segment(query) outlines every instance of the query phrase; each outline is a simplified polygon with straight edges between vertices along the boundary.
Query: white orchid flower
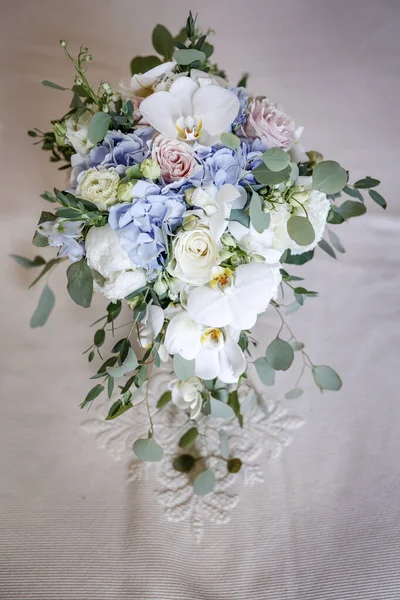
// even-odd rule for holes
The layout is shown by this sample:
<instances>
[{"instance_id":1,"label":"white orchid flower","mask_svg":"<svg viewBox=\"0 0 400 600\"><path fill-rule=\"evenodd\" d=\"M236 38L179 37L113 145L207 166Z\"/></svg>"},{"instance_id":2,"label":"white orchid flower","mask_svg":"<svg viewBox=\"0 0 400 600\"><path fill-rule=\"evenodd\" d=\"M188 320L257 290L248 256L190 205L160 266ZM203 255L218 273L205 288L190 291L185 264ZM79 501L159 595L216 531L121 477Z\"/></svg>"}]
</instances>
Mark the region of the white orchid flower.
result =
<instances>
[{"instance_id":1,"label":"white orchid flower","mask_svg":"<svg viewBox=\"0 0 400 600\"><path fill-rule=\"evenodd\" d=\"M240 190L231 184L225 184L219 189L213 184L203 187L195 188L190 198L191 205L202 209L206 215L209 228L214 239L220 239L227 227L229 218L232 208L242 208L246 201L247 197L243 198ZM244 188L241 188L246 195Z\"/></svg>"},{"instance_id":2,"label":"white orchid flower","mask_svg":"<svg viewBox=\"0 0 400 600\"><path fill-rule=\"evenodd\" d=\"M208 286L194 288L189 291L187 301L187 310L190 317L197 323L215 327L224 327L229 325L240 330L252 328L256 323L257 315L265 311L276 290L276 280L272 268L264 263L252 263L238 266L234 273L228 268L217 267L213 269L213 278Z\"/></svg>"},{"instance_id":3,"label":"white orchid flower","mask_svg":"<svg viewBox=\"0 0 400 600\"><path fill-rule=\"evenodd\" d=\"M139 339L140 343L143 348L149 348L154 340L160 332L164 323L164 312L161 307L153 304L149 304L146 309L146 314L144 318L140 323L139 328Z\"/></svg>"},{"instance_id":4,"label":"white orchid flower","mask_svg":"<svg viewBox=\"0 0 400 600\"><path fill-rule=\"evenodd\" d=\"M229 221L228 230L235 239L240 247L247 253L251 255L258 255L264 258L265 262L268 264L273 265L278 263L283 253L283 250L274 248L274 237L272 229L266 229L263 233L258 233L251 224L247 227L236 221Z\"/></svg>"},{"instance_id":5,"label":"white orchid flower","mask_svg":"<svg viewBox=\"0 0 400 600\"><path fill-rule=\"evenodd\" d=\"M155 83L162 78L172 73L176 63L173 61L163 63L153 68L142 74L134 74L130 82L131 91L137 96L145 96L152 92Z\"/></svg>"},{"instance_id":6,"label":"white orchid flower","mask_svg":"<svg viewBox=\"0 0 400 600\"><path fill-rule=\"evenodd\" d=\"M173 139L177 138L188 142L195 141L205 145L215 144L220 138L221 133L225 131L237 116L240 107L239 100L233 92L217 85L200 86L189 77L180 77L174 81L169 90L157 92L146 98L140 106L140 111L143 117L148 123L165 136Z\"/></svg>"},{"instance_id":7,"label":"white orchid flower","mask_svg":"<svg viewBox=\"0 0 400 600\"><path fill-rule=\"evenodd\" d=\"M190 78L194 80L201 87L214 84L220 86L224 87L228 87L229 83L221 77L216 75L211 75L201 70L195 69L191 69L190 74Z\"/></svg>"},{"instance_id":8,"label":"white orchid flower","mask_svg":"<svg viewBox=\"0 0 400 600\"><path fill-rule=\"evenodd\" d=\"M195 419L198 417L201 411L203 400L201 392L203 391L204 385L198 377L192 377L185 381L180 381L177 379L171 382L170 388L172 393L172 402L179 408L185 410L190 409L190 418Z\"/></svg>"},{"instance_id":9,"label":"white orchid flower","mask_svg":"<svg viewBox=\"0 0 400 600\"><path fill-rule=\"evenodd\" d=\"M246 368L247 363L242 351L237 342L239 335L239 331L229 328L213 328L200 325L193 320L186 311L182 310L170 320L166 333L165 346L170 354L180 354L185 360L195 360L195 375L203 379L212 379L217 377L225 383L236 383Z\"/></svg>"}]
</instances>

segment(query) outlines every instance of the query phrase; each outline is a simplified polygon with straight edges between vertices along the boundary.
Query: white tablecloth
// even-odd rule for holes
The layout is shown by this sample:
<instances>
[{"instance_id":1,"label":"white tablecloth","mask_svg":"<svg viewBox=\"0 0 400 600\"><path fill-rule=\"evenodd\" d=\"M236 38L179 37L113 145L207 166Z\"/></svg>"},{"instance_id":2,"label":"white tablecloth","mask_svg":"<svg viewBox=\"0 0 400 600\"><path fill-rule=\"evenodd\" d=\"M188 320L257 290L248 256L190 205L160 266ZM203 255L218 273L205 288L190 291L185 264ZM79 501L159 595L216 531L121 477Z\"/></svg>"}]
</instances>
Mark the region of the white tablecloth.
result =
<instances>
[{"instance_id":1,"label":"white tablecloth","mask_svg":"<svg viewBox=\"0 0 400 600\"><path fill-rule=\"evenodd\" d=\"M55 312L44 330L29 330L29 320L41 290L26 291L32 274L16 266L5 254L34 255L29 242L40 210L46 207L38 195L63 179L24 133L33 125L44 128L67 108L68 94L46 89L38 84L43 78L70 85L73 72L57 44L64 37L75 51L81 42L93 52L92 79L108 78L113 85L127 74L132 55L149 53L151 27L160 21L176 32L186 18L187 5L179 1L79 0L3 0L1 10L1 199L0 242L2 249L1 271L0 564L0 599L11 600L397 600L400 596L399 443L400 409L398 390L400 314L399 305L399 205L396 193L399 128L400 5L397 0L295 0L191 2L202 24L217 29L216 57L235 83L244 71L251 70L250 89L278 101L307 129L303 141L349 168L354 179L367 174L383 179L383 192L390 204L386 213L368 203L368 216L336 228L347 251L337 262L318 250L316 260L302 269L309 288L320 291L319 299L308 299L303 309L288 319L316 363L333 365L344 379L343 391L321 395L307 378L303 398L283 402L283 395L292 385L296 374L280 374L276 389L264 391L269 407L268 417L258 417L247 439L247 465L228 485L223 478L207 510L177 485L169 469L161 478L154 470L139 470L130 449L132 430L142 426L133 414L106 428L100 407L84 414L77 406L87 391L92 368L81 355L92 335L89 324L102 314L104 301L97 297L90 312L73 305L66 292L64 272L55 273L50 282L57 295ZM258 321L257 338L272 339L278 327L271 310Z\"/></svg>"}]
</instances>

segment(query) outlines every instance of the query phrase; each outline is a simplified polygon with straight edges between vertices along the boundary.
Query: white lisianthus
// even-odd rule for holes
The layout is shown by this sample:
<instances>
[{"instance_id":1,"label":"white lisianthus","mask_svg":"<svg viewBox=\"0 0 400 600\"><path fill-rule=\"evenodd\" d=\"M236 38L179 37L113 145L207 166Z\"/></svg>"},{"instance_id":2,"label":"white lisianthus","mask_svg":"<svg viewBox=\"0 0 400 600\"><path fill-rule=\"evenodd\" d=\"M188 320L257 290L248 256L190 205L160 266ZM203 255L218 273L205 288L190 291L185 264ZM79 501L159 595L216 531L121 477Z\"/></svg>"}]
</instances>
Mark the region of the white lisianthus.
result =
<instances>
[{"instance_id":1,"label":"white lisianthus","mask_svg":"<svg viewBox=\"0 0 400 600\"><path fill-rule=\"evenodd\" d=\"M167 268L168 272L174 277L186 283L197 286L207 283L211 278L212 268L218 263L219 241L212 235L209 227L200 221L198 225L193 229L188 231L180 230L175 237L172 244L172 259Z\"/></svg>"},{"instance_id":2,"label":"white lisianthus","mask_svg":"<svg viewBox=\"0 0 400 600\"><path fill-rule=\"evenodd\" d=\"M65 136L66 140L71 144L77 153L83 156L89 153L91 149L95 146L88 138L88 125L92 115L91 111L87 111L77 120L70 116L65 122L66 131Z\"/></svg>"},{"instance_id":3,"label":"white lisianthus","mask_svg":"<svg viewBox=\"0 0 400 600\"><path fill-rule=\"evenodd\" d=\"M229 231L237 242L238 246L244 250L248 254L252 256L259 256L263 257L266 263L272 265L278 263L284 251L282 250L274 248L274 238L272 230L269 228L259 234L250 223L249 228L236 221L230 221L228 227Z\"/></svg>"},{"instance_id":4,"label":"white lisianthus","mask_svg":"<svg viewBox=\"0 0 400 600\"><path fill-rule=\"evenodd\" d=\"M135 96L142 97L146 97L154 91L154 87L165 77L171 75L176 64L175 61L170 61L159 65L142 74L134 74L130 82L130 90Z\"/></svg>"},{"instance_id":5,"label":"white lisianthus","mask_svg":"<svg viewBox=\"0 0 400 600\"><path fill-rule=\"evenodd\" d=\"M165 347L170 354L180 354L185 360L195 360L195 375L203 379L212 379L217 377L225 383L237 383L240 376L245 370L247 364L243 353L238 344L239 331L232 328L215 328L203 326L193 321L187 312L182 310L172 318L167 328L165 340Z\"/></svg>"},{"instance_id":6,"label":"white lisianthus","mask_svg":"<svg viewBox=\"0 0 400 600\"><path fill-rule=\"evenodd\" d=\"M172 402L179 408L185 410L190 409L190 419L196 419L200 413L203 400L201 392L202 392L204 388L203 384L199 378L194 376L185 381L175 380L171 382Z\"/></svg>"},{"instance_id":7,"label":"white lisianthus","mask_svg":"<svg viewBox=\"0 0 400 600\"><path fill-rule=\"evenodd\" d=\"M87 234L85 242L86 257L89 267L101 275L104 280L100 286L101 290L105 296L113 301L123 298L140 288L146 285L145 270L137 268L132 264L127 253L123 249L120 245L118 235L108 224L102 227L92 227Z\"/></svg>"},{"instance_id":8,"label":"white lisianthus","mask_svg":"<svg viewBox=\"0 0 400 600\"><path fill-rule=\"evenodd\" d=\"M140 106L140 111L145 121L166 137L174 139L180 139L187 142L194 141L207 145L215 144L220 139L220 135L228 128L236 117L240 107L238 98L232 91L214 84L202 87L189 77L179 77L172 84L169 91L156 92L145 99Z\"/></svg>"},{"instance_id":9,"label":"white lisianthus","mask_svg":"<svg viewBox=\"0 0 400 600\"><path fill-rule=\"evenodd\" d=\"M227 227L230 214L233 207L240 208L245 204L247 197L245 190L241 188L244 192L244 199L239 189L231 184L225 184L219 189L213 184L202 187L195 188L190 197L190 203L195 207L201 208L208 219L208 223L212 236L217 239L221 237Z\"/></svg>"},{"instance_id":10,"label":"white lisianthus","mask_svg":"<svg viewBox=\"0 0 400 600\"><path fill-rule=\"evenodd\" d=\"M78 182L77 195L84 199L91 201L101 210L106 210L118 201L117 197L118 187L120 180L118 173L114 168L91 168L78 175Z\"/></svg>"},{"instance_id":11,"label":"white lisianthus","mask_svg":"<svg viewBox=\"0 0 400 600\"><path fill-rule=\"evenodd\" d=\"M256 322L257 315L265 311L276 290L276 283L272 268L263 262L239 265L234 273L230 269L219 267L213 269L213 277L208 286L194 288L188 291L187 306L188 314L195 322L213 327L224 327L230 325L236 329L241 330L252 328Z\"/></svg>"}]
</instances>

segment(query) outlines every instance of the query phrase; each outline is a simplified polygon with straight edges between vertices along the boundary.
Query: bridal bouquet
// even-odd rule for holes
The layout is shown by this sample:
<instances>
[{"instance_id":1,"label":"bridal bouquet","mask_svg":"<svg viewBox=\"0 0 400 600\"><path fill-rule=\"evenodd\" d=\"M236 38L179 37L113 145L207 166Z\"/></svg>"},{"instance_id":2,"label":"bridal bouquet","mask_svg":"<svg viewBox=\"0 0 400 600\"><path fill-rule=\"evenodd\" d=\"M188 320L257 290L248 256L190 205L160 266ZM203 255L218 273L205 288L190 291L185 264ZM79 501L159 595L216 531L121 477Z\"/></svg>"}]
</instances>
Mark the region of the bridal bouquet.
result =
<instances>
[{"instance_id":1,"label":"bridal bouquet","mask_svg":"<svg viewBox=\"0 0 400 600\"><path fill-rule=\"evenodd\" d=\"M143 402L148 404L149 428L147 436L134 442L133 452L144 461L159 461L163 455L152 416L170 402L187 414L187 426L179 440L174 468L188 473L198 459L188 450L198 436L207 437L206 417L239 420L241 427L257 397L248 378L249 364L264 385L273 385L276 371L288 370L297 351L303 361L296 386L285 394L288 399L301 396L300 378L309 371L320 390L340 390L341 378L330 366L314 364L285 321L285 314L294 312L317 293L306 288L301 277L290 274L291 265L301 265L312 259L318 246L333 257L344 250L334 229L348 219L366 213L363 192L385 209L385 200L375 189L379 182L369 176L350 185L348 172L333 160L326 160L316 151L306 152L300 141L302 130L284 110L267 97L248 94L245 75L237 86L230 86L223 71L212 61L211 31L202 33L191 13L185 26L175 38L164 26L156 25L151 39L158 56L138 56L131 62L132 78L114 90L107 81L94 88L87 79L87 68L92 58L84 47L74 59L63 40L61 46L77 72L71 89L46 80L41 83L50 88L73 92L68 112L45 133L37 129L28 132L68 174L67 188L42 194L52 209L42 212L32 241L36 247L53 246L57 254L48 261L38 255L32 260L14 254L15 260L24 267L42 269L32 285L46 280L30 326L43 327L56 301L47 279L54 268L67 261L67 290L74 303L89 308L94 291L108 299L105 314L98 320L92 344L86 351L90 363L98 356L102 362L92 379L97 380L80 406L89 407L101 393L111 398L107 419L114 419ZM268 309L279 313L281 326L275 336L261 349L250 333L259 315ZM162 391L157 406L149 406L147 389L154 369L171 359L171 385ZM203 453L203 467L194 479L194 492L201 495L212 491L215 479ZM220 425L221 457L232 474L241 468L241 458L231 456L222 420ZM114 337L107 360L102 357L107 332ZM116 322L125 306L123 323ZM125 327L125 335L116 335Z\"/></svg>"}]
</instances>

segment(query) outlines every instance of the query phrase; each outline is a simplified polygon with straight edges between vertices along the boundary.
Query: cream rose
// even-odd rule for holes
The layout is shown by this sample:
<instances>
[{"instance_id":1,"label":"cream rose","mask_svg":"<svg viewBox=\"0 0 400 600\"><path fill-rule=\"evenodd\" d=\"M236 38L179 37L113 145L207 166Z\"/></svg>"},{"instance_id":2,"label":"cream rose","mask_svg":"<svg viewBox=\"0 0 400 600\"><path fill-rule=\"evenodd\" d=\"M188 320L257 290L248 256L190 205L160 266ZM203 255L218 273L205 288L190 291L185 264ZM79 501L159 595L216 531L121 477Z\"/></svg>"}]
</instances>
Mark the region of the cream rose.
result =
<instances>
[{"instance_id":1,"label":"cream rose","mask_svg":"<svg viewBox=\"0 0 400 600\"><path fill-rule=\"evenodd\" d=\"M255 98L249 102L247 120L243 127L243 131L247 137L252 138L259 137L264 144L269 148L278 147L286 151L290 149L300 136L302 128L296 129L293 119L286 114L282 109L273 103L267 98L259 99Z\"/></svg>"},{"instance_id":2,"label":"cream rose","mask_svg":"<svg viewBox=\"0 0 400 600\"><path fill-rule=\"evenodd\" d=\"M96 168L92 168L81 173L78 177L78 182L77 195L84 199L91 201L101 210L105 210L118 201L117 196L117 192L120 179L116 169Z\"/></svg>"},{"instance_id":3,"label":"cream rose","mask_svg":"<svg viewBox=\"0 0 400 600\"><path fill-rule=\"evenodd\" d=\"M198 164L191 148L187 143L159 135L153 142L152 155L153 159L156 160L160 167L162 176L166 183L172 183L184 179L190 178L193 174Z\"/></svg>"},{"instance_id":4,"label":"cream rose","mask_svg":"<svg viewBox=\"0 0 400 600\"><path fill-rule=\"evenodd\" d=\"M217 265L219 248L218 243L212 236L209 227L200 222L194 229L189 231L181 230L176 236L173 242L172 248L173 258L168 267L170 274L182 281L195 286L207 283L211 280L212 268Z\"/></svg>"}]
</instances>

